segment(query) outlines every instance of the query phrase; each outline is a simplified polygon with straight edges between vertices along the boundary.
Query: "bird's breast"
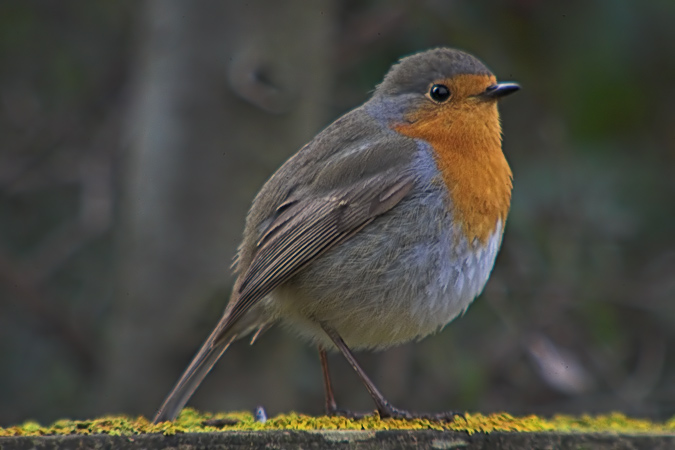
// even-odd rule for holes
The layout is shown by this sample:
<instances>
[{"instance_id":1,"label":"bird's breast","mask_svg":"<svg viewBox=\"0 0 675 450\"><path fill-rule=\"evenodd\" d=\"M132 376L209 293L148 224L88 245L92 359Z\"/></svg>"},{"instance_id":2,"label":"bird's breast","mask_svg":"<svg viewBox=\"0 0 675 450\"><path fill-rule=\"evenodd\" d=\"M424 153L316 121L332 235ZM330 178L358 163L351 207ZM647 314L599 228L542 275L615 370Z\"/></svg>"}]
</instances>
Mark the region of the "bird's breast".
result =
<instances>
[{"instance_id":1,"label":"bird's breast","mask_svg":"<svg viewBox=\"0 0 675 450\"><path fill-rule=\"evenodd\" d=\"M393 125L393 129L402 135L418 139L430 148L450 198L454 214L454 220L462 224L464 235L469 242L476 240L485 245L491 237L497 223L504 225L510 206L512 186L512 174L501 147L501 129L496 105L485 105L480 108L466 109L448 109L428 116L413 117L410 123Z\"/></svg>"},{"instance_id":2,"label":"bird's breast","mask_svg":"<svg viewBox=\"0 0 675 450\"><path fill-rule=\"evenodd\" d=\"M323 254L275 292L274 315L300 334L321 341L324 335L315 322L325 322L338 331L350 347L358 348L382 348L420 338L437 331L466 309L483 288L492 269L501 242L502 222L496 221L485 242L465 239L462 225L455 220L447 190L438 181L440 174L432 153L423 146L414 162L418 183L404 200L344 243Z\"/></svg>"}]
</instances>

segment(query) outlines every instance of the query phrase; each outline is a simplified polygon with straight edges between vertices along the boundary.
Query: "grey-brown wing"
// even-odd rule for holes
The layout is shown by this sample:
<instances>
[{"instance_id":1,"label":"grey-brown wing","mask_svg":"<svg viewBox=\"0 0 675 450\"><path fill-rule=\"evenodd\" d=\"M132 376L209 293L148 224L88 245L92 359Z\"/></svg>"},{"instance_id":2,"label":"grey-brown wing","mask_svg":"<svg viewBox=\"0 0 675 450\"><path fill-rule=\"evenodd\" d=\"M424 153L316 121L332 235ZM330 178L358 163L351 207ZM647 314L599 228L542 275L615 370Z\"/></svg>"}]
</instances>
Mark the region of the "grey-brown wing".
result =
<instances>
[{"instance_id":1,"label":"grey-brown wing","mask_svg":"<svg viewBox=\"0 0 675 450\"><path fill-rule=\"evenodd\" d=\"M249 266L244 273L233 297L234 302L208 338L165 400L155 416L154 423L174 419L190 398L198 386L230 344L253 325L261 325L239 320L254 304L292 276L305 265L325 251L349 238L377 217L390 209L403 199L413 186L413 176L392 169L379 175L369 176L356 183L346 183L350 186L337 189L327 195L308 198L287 199L277 210L277 215L257 243L257 250Z\"/></svg>"},{"instance_id":2,"label":"grey-brown wing","mask_svg":"<svg viewBox=\"0 0 675 450\"><path fill-rule=\"evenodd\" d=\"M257 243L257 250L253 259L237 286L238 290L236 299L229 309L229 313L222 329L226 330L240 318L253 305L291 277L305 265L324 252L349 238L377 217L392 208L403 199L413 186L414 179L410 173L402 173L398 170L389 170L323 196L305 199L289 199L277 209L278 215L267 228Z\"/></svg>"}]
</instances>

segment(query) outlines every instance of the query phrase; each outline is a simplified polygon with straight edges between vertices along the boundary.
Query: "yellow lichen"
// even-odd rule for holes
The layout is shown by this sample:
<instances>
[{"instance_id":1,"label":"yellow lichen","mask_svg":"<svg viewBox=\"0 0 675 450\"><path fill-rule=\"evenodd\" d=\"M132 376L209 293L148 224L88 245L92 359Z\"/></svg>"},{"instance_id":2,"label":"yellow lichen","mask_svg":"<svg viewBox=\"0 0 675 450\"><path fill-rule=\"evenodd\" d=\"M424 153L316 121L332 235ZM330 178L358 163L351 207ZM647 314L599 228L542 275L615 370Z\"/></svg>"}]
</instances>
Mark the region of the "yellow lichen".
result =
<instances>
[{"instance_id":1,"label":"yellow lichen","mask_svg":"<svg viewBox=\"0 0 675 450\"><path fill-rule=\"evenodd\" d=\"M642 419L630 418L620 413L595 416L584 415L579 417L560 415L547 419L532 415L516 417L506 413L496 413L488 415L467 413L462 417L457 417L451 422L440 422L423 419L410 420L382 419L375 415L353 420L342 417L310 416L294 413L285 414L274 417L263 423L257 422L250 412L202 413L187 407L175 421L153 424L144 417L112 416L83 421L60 420L45 428L32 420L20 425L0 429L0 436L29 436L74 434L85 435L92 434L131 435L153 433L172 435L177 433L200 432L278 430L412 430L420 429L451 430L469 433L512 432L544 432L548 431L567 432L644 433L675 432L675 417L665 422L653 422ZM214 426L204 421L219 421L225 425Z\"/></svg>"}]
</instances>

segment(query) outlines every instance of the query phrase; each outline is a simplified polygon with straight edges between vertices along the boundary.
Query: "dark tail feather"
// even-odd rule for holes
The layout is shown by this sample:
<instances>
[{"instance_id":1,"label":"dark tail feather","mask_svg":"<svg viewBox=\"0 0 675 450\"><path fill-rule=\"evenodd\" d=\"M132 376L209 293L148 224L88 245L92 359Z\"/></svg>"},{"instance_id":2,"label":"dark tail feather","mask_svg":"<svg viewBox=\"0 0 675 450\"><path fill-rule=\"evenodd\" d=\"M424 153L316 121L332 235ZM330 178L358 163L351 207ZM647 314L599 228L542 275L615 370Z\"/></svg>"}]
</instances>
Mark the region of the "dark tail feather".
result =
<instances>
[{"instance_id":1,"label":"dark tail feather","mask_svg":"<svg viewBox=\"0 0 675 450\"><path fill-rule=\"evenodd\" d=\"M197 388L219 359L238 335L234 330L230 330L223 335L218 326L202 346L197 354L193 359L163 403L157 412L152 423L174 420L186 404Z\"/></svg>"}]
</instances>

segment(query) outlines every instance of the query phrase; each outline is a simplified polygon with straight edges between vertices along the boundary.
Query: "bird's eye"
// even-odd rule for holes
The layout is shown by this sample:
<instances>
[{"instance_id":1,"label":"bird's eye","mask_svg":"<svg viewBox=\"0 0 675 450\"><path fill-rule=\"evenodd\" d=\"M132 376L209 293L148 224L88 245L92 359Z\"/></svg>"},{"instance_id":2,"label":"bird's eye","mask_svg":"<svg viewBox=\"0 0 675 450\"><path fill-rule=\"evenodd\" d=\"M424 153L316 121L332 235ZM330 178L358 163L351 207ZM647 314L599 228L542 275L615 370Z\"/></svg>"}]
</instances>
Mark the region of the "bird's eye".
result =
<instances>
[{"instance_id":1,"label":"bird's eye","mask_svg":"<svg viewBox=\"0 0 675 450\"><path fill-rule=\"evenodd\" d=\"M429 95L431 99L439 103L445 102L449 99L451 94L449 89L445 85L439 84L434 84L429 91Z\"/></svg>"}]
</instances>

